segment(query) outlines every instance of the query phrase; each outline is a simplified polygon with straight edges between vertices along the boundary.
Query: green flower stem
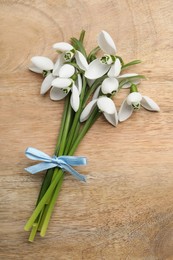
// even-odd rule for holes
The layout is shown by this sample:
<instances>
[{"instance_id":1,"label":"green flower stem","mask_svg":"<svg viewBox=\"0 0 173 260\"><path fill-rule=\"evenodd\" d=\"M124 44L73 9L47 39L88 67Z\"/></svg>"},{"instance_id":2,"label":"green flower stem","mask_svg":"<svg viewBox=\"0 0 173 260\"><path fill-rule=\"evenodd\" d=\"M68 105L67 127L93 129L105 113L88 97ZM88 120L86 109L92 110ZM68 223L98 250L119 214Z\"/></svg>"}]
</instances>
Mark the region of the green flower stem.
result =
<instances>
[{"instance_id":1,"label":"green flower stem","mask_svg":"<svg viewBox=\"0 0 173 260\"><path fill-rule=\"evenodd\" d=\"M37 205L43 196L45 192L49 186L50 185L54 170L55 169L51 169L47 170L47 171L43 181L39 195L37 200L36 207Z\"/></svg>"},{"instance_id":2,"label":"green flower stem","mask_svg":"<svg viewBox=\"0 0 173 260\"><path fill-rule=\"evenodd\" d=\"M59 156L63 155L66 143L67 136L69 131L71 121L73 113L73 111L71 107L70 102L69 104L67 114L66 119L63 130L63 134L62 136L60 148L58 153L58 157Z\"/></svg>"},{"instance_id":3,"label":"green flower stem","mask_svg":"<svg viewBox=\"0 0 173 260\"><path fill-rule=\"evenodd\" d=\"M55 154L59 153L58 152L59 147L61 143L61 140L63 135L63 131L66 119L67 113L70 103L70 99L69 94L66 98L65 102L63 115L62 117L61 124L58 137L57 144L55 150ZM49 169L46 173L46 174L43 181L40 191L36 204L36 206L37 206L39 202L47 190L51 182L53 176L54 170L55 169ZM45 208L44 207L42 211L40 214L37 218L34 224L33 223L33 228L30 235L29 240L29 241L33 241L37 231L37 228L39 228L41 220L44 218L44 214L41 213L45 212Z\"/></svg>"},{"instance_id":4,"label":"green flower stem","mask_svg":"<svg viewBox=\"0 0 173 260\"><path fill-rule=\"evenodd\" d=\"M36 208L30 218L26 224L24 228L27 231L29 231L33 224L37 218L37 217L43 208L47 201L50 197L54 191L58 183L62 177L63 175L63 173L61 169L55 168L54 174L55 176L52 182L44 195L41 200L38 204ZM88 120L87 120L74 144L73 148L70 150L69 155L73 155L78 146L80 142L87 132L97 119L100 115L97 108L95 108L92 114ZM52 209L52 206L51 207Z\"/></svg>"},{"instance_id":5,"label":"green flower stem","mask_svg":"<svg viewBox=\"0 0 173 260\"><path fill-rule=\"evenodd\" d=\"M66 98L64 107L64 111L61 123L59 134L56 147L55 150L55 154L59 153L58 152L58 147L60 146L62 138L64 126L65 124L67 113L70 103L69 100L70 102L70 97L69 94ZM43 196L45 193L51 182L52 177L53 175L54 169L49 169L46 173L45 177L44 178L43 184L42 184L41 188L36 205L38 204L40 200Z\"/></svg>"},{"instance_id":6,"label":"green flower stem","mask_svg":"<svg viewBox=\"0 0 173 260\"><path fill-rule=\"evenodd\" d=\"M69 94L66 98L64 108L63 115L62 117L60 129L57 142L55 150L55 154L58 154L58 150L61 144L61 142L63 134L64 128L66 121L67 114L70 104L70 96Z\"/></svg>"},{"instance_id":7,"label":"green flower stem","mask_svg":"<svg viewBox=\"0 0 173 260\"><path fill-rule=\"evenodd\" d=\"M32 226L32 231L31 229L30 235L28 240L29 242L33 242L39 227L39 224L42 218L43 212L42 210L41 212L37 218L37 222L36 220Z\"/></svg>"},{"instance_id":8,"label":"green flower stem","mask_svg":"<svg viewBox=\"0 0 173 260\"><path fill-rule=\"evenodd\" d=\"M132 84L130 88L130 93L134 92L138 92L138 90L137 85L133 84Z\"/></svg>"},{"instance_id":9,"label":"green flower stem","mask_svg":"<svg viewBox=\"0 0 173 260\"><path fill-rule=\"evenodd\" d=\"M54 193L48 206L47 204L46 207L48 207L48 210L47 210L41 230L40 234L43 238L45 236L48 226L52 213L53 210L58 196L60 191L61 186L63 181L64 174L63 174L55 189ZM83 128L81 132L74 145L69 154L72 155L73 155L80 142L83 138L87 132L94 123L96 120L100 115L100 114L96 108L89 120L88 119Z\"/></svg>"},{"instance_id":10,"label":"green flower stem","mask_svg":"<svg viewBox=\"0 0 173 260\"><path fill-rule=\"evenodd\" d=\"M76 127L72 141L70 147L69 145L69 150L71 150L76 139L79 134L80 129L81 125L81 124L79 121Z\"/></svg>"},{"instance_id":11,"label":"green flower stem","mask_svg":"<svg viewBox=\"0 0 173 260\"><path fill-rule=\"evenodd\" d=\"M70 152L69 150L68 155L71 155L69 156L73 155L78 146L80 142L83 138L87 132L91 127L100 115L100 114L97 107L93 110L93 112L89 118L84 125L81 131L73 145L72 149L70 149Z\"/></svg>"},{"instance_id":12,"label":"green flower stem","mask_svg":"<svg viewBox=\"0 0 173 260\"><path fill-rule=\"evenodd\" d=\"M57 168L55 170L56 174L54 179L47 190L42 198L35 209L33 213L27 222L24 228L27 231L29 231L33 224L37 218L37 217L43 208L47 201L49 199L58 183L61 178L63 174L62 171Z\"/></svg>"},{"instance_id":13,"label":"green flower stem","mask_svg":"<svg viewBox=\"0 0 173 260\"><path fill-rule=\"evenodd\" d=\"M52 213L53 210L58 196L63 182L64 174L62 174L62 175L55 190L47 209L43 224L42 225L40 234L43 238L45 236L48 226Z\"/></svg>"},{"instance_id":14,"label":"green flower stem","mask_svg":"<svg viewBox=\"0 0 173 260\"><path fill-rule=\"evenodd\" d=\"M64 150L66 146L66 142L68 134L70 128L71 122L73 115L73 111L70 104L70 96L69 94L68 103L68 107L66 110L66 116L64 122L62 123L63 127L62 133L61 136L61 142L59 142L60 146L60 148L57 155L60 156L64 154ZM44 213L39 226L39 230L42 230L43 227L45 230L44 232L46 232L46 230L45 226L49 226L48 225L49 220L47 220L47 214L51 214L46 212L50 212L50 206L52 202L52 197L50 197L46 206L43 210L44 210ZM56 192L56 190L58 190L60 191L61 184L61 179L60 179L55 190L55 194ZM55 179L57 173L55 169L53 174L52 181ZM57 195L58 197L58 193L59 193L58 191ZM66 105L65 108L67 107Z\"/></svg>"},{"instance_id":15,"label":"green flower stem","mask_svg":"<svg viewBox=\"0 0 173 260\"><path fill-rule=\"evenodd\" d=\"M90 86L86 94L84 99L82 108L84 108L86 105L89 99L94 92L97 88L102 82L106 77L107 76L104 76L100 78L96 80L95 80L91 87Z\"/></svg>"},{"instance_id":16,"label":"green flower stem","mask_svg":"<svg viewBox=\"0 0 173 260\"><path fill-rule=\"evenodd\" d=\"M64 155L66 155L68 150L71 145L74 135L76 131L76 128L79 122L79 120L83 107L83 100L85 95L86 85L86 80L84 76L83 77L83 83L82 90L80 98L80 106L78 110L75 115L73 123L71 128L69 134L66 145L64 152Z\"/></svg>"},{"instance_id":17,"label":"green flower stem","mask_svg":"<svg viewBox=\"0 0 173 260\"><path fill-rule=\"evenodd\" d=\"M45 217L46 216L49 204L46 204L43 208L42 212L43 212L41 219L40 219L37 231L41 231L41 230ZM50 203L50 200L49 201Z\"/></svg>"},{"instance_id":18,"label":"green flower stem","mask_svg":"<svg viewBox=\"0 0 173 260\"><path fill-rule=\"evenodd\" d=\"M31 232L28 240L29 242L33 242L36 235L39 223L40 222L37 222L33 224Z\"/></svg>"},{"instance_id":19,"label":"green flower stem","mask_svg":"<svg viewBox=\"0 0 173 260\"><path fill-rule=\"evenodd\" d=\"M62 121L61 141L59 142L60 148L57 154L59 156L63 155L64 154L64 150L66 145L66 141L70 126L71 120L73 115L73 111L70 104L70 95L68 95L67 105L66 103L65 108L65 114L66 114ZM41 219L41 223L39 225L39 230L42 230L42 226L44 225L47 214L47 212L49 209L49 208L51 201L52 198L50 197L48 200L47 205L43 210L44 212L43 217ZM52 182L55 178L57 173L55 169L54 168L54 173L52 178ZM57 182L57 187L59 187L59 184L61 179L60 179L58 184Z\"/></svg>"}]
</instances>

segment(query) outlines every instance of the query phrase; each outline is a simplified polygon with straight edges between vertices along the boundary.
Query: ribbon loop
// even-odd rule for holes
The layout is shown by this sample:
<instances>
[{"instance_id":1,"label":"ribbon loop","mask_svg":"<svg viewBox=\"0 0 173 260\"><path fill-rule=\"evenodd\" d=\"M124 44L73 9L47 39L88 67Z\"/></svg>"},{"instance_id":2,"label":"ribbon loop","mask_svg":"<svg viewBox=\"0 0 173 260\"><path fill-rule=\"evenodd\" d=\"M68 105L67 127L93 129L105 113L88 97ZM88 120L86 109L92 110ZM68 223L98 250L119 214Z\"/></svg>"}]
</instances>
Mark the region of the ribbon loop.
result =
<instances>
[{"instance_id":1,"label":"ribbon loop","mask_svg":"<svg viewBox=\"0 0 173 260\"><path fill-rule=\"evenodd\" d=\"M28 147L25 152L25 154L29 159L34 160L47 161L51 162L52 158L48 155L41 151L37 149L32 147Z\"/></svg>"},{"instance_id":2,"label":"ribbon loop","mask_svg":"<svg viewBox=\"0 0 173 260\"><path fill-rule=\"evenodd\" d=\"M87 163L87 161L85 157L73 156L58 156L60 157L55 156L55 155L51 157L43 152L37 149L32 147L28 147L25 152L25 154L29 159L34 160L42 161L42 162L32 166L25 168L26 171L32 174L34 174L51 168L58 167L65 171L69 172L70 173L76 178L81 181L85 181L86 183L86 177L83 175L79 173L74 169L70 166L75 166L86 165Z\"/></svg>"}]
</instances>

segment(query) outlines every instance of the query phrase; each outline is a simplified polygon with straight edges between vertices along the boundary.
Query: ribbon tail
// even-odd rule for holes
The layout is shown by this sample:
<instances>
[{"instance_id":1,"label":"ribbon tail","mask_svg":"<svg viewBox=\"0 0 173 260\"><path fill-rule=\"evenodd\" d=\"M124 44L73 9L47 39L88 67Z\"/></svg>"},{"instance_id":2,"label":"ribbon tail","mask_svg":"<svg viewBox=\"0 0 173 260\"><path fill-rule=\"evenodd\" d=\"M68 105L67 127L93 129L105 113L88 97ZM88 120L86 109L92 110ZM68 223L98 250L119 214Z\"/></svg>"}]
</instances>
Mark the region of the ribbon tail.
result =
<instances>
[{"instance_id":1,"label":"ribbon tail","mask_svg":"<svg viewBox=\"0 0 173 260\"><path fill-rule=\"evenodd\" d=\"M83 175L78 173L75 169L73 169L70 165L63 163L62 165L62 169L63 169L69 172L70 173L76 178L81 181L86 182L86 176Z\"/></svg>"},{"instance_id":2,"label":"ribbon tail","mask_svg":"<svg viewBox=\"0 0 173 260\"><path fill-rule=\"evenodd\" d=\"M57 167L57 164L53 163L43 162L38 164L25 168L26 171L32 174L35 174L42 171L52 168Z\"/></svg>"},{"instance_id":3,"label":"ribbon tail","mask_svg":"<svg viewBox=\"0 0 173 260\"><path fill-rule=\"evenodd\" d=\"M86 157L78 156L59 156L58 158L64 162L69 165L74 166L86 165L87 163L87 161Z\"/></svg>"}]
</instances>

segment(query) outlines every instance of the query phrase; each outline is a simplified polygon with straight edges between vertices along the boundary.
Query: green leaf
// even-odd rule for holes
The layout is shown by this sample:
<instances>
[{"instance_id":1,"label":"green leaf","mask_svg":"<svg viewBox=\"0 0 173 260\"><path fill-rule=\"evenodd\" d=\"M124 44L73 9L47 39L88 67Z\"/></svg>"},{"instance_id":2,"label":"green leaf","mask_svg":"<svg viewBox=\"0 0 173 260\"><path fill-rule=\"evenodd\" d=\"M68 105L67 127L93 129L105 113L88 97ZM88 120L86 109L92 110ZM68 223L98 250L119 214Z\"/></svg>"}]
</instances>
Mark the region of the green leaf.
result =
<instances>
[{"instance_id":1,"label":"green leaf","mask_svg":"<svg viewBox=\"0 0 173 260\"><path fill-rule=\"evenodd\" d=\"M133 84L132 80L137 79L145 79L147 78L143 75L137 75L135 76L129 77L124 79L120 81L119 85L119 89L120 89L124 86L123 85L129 82L132 82Z\"/></svg>"},{"instance_id":2,"label":"green leaf","mask_svg":"<svg viewBox=\"0 0 173 260\"><path fill-rule=\"evenodd\" d=\"M100 47L98 46L94 48L89 54L87 59L89 63L90 62L92 61L97 58L95 57L97 56L95 56L98 52L100 49Z\"/></svg>"},{"instance_id":3,"label":"green leaf","mask_svg":"<svg viewBox=\"0 0 173 260\"><path fill-rule=\"evenodd\" d=\"M71 42L74 48L79 51L86 57L87 57L87 55L84 47L82 42L73 37L72 39L71 37Z\"/></svg>"},{"instance_id":4,"label":"green leaf","mask_svg":"<svg viewBox=\"0 0 173 260\"><path fill-rule=\"evenodd\" d=\"M79 40L82 44L83 43L86 31L85 33L85 30L82 30L80 34Z\"/></svg>"},{"instance_id":5,"label":"green leaf","mask_svg":"<svg viewBox=\"0 0 173 260\"><path fill-rule=\"evenodd\" d=\"M132 66L138 64L142 62L141 60L134 60L122 66L122 69L124 69L130 66Z\"/></svg>"},{"instance_id":6,"label":"green leaf","mask_svg":"<svg viewBox=\"0 0 173 260\"><path fill-rule=\"evenodd\" d=\"M123 68L124 65L124 62L122 58L121 57L116 55L116 59L117 57L120 61Z\"/></svg>"}]
</instances>

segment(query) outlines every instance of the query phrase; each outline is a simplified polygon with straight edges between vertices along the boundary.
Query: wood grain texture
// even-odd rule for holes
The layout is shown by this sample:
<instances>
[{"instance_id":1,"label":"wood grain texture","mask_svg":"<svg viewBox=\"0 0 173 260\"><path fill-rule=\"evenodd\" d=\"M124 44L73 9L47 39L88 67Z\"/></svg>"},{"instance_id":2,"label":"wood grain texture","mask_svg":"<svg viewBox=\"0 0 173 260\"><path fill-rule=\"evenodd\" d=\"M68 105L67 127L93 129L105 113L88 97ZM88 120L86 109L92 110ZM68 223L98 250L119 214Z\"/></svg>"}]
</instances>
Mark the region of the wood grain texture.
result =
<instances>
[{"instance_id":1,"label":"wood grain texture","mask_svg":"<svg viewBox=\"0 0 173 260\"><path fill-rule=\"evenodd\" d=\"M173 31L173 0L120 0L94 0L51 0L43 1L39 0L25 1L0 0L0 33L1 37L0 52L0 115L1 119L0 140L1 179L0 186L0 259L4 260L17 259L27 260L31 259L86 260L111 260L128 259L157 260L173 259L173 152L173 97L172 74L173 61L172 57ZM33 146L51 154L54 149L57 134L63 109L63 102L51 102L48 96L43 97L39 95L40 85L42 80L40 76L28 71L28 64L31 57L35 55L43 55L53 58L57 57L51 49L52 44L59 41L66 41L72 36L78 36L81 29L87 30L86 47L89 51L96 43L96 36L101 29L107 30L115 39L119 54L127 61L134 59L142 59L143 63L132 70L145 74L149 80L142 83L140 88L142 93L151 97L161 106L161 113L152 113L142 110L134 114L132 118L126 122L119 125L116 129L107 124L102 117L98 120L79 147L77 154L87 156L90 164L85 168L81 167L81 172L88 174L88 183L84 185L67 175L45 239L37 237L36 242L32 244L27 242L28 234L23 231L23 226L33 210L35 201L41 184L43 175L31 176L22 170L30 163L24 155L24 151L27 146ZM118 98L117 103L118 108L125 94L125 90Z\"/></svg>"}]
</instances>

